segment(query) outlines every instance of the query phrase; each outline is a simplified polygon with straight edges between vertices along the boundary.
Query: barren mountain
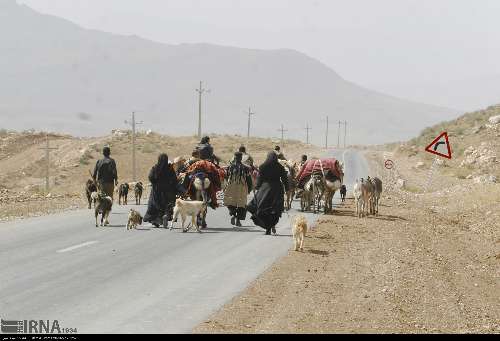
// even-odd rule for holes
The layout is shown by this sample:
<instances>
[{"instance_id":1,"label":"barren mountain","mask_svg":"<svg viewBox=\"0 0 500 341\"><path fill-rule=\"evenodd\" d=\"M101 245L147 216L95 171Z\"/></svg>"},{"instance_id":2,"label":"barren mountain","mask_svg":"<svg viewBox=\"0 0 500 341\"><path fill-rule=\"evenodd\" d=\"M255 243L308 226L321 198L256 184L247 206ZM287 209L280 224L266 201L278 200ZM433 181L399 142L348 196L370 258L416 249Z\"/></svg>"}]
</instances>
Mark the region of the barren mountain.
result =
<instances>
[{"instance_id":1,"label":"barren mountain","mask_svg":"<svg viewBox=\"0 0 500 341\"><path fill-rule=\"evenodd\" d=\"M335 140L337 120L348 120L348 143L378 143L404 139L415 134L425 126L454 117L452 110L405 101L360 87L341 78L336 72L312 58L293 50L256 50L200 44L169 45L153 42L134 36L121 36L82 28L61 18L41 14L12 0L1 0L0 5L0 106L1 123L11 129L43 129L86 136L104 134L121 124L135 109L147 128L167 134L182 135L195 133L197 121L197 88L201 79L212 91L204 97L204 131L209 132L240 134L246 133L246 118L243 112L250 104L258 114L253 119L252 133L262 136L278 136L277 129L284 123L289 138L304 138L306 122L313 126L313 142L323 144L326 115L333 124L331 141Z\"/></svg>"}]
</instances>

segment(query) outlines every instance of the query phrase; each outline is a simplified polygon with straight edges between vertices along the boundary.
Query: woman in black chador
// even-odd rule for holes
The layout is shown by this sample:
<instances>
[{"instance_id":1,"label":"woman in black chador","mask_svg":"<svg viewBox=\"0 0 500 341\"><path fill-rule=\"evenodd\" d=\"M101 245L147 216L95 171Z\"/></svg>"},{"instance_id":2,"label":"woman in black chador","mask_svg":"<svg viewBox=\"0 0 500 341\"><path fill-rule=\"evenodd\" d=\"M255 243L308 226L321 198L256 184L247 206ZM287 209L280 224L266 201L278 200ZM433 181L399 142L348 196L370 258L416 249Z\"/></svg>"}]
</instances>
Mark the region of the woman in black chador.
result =
<instances>
[{"instance_id":1,"label":"woman in black chador","mask_svg":"<svg viewBox=\"0 0 500 341\"><path fill-rule=\"evenodd\" d=\"M286 170L278 161L278 155L274 152L270 152L267 156L266 161L259 167L259 175L256 187L257 191L254 197L248 206L248 211L253 214L251 218L256 225L266 229L266 235L270 235L272 231L275 235L276 231L275 227L281 217L284 207L284 194L288 189L288 182Z\"/></svg>"},{"instance_id":2,"label":"woman in black chador","mask_svg":"<svg viewBox=\"0 0 500 341\"><path fill-rule=\"evenodd\" d=\"M149 222L156 227L164 224L167 229L166 223L172 219L173 212L173 208L175 205L177 190L177 178L173 167L169 164L167 154L160 154L157 164L153 166L149 174L149 180L151 183L151 193L149 197L147 213L144 218L144 222Z\"/></svg>"}]
</instances>

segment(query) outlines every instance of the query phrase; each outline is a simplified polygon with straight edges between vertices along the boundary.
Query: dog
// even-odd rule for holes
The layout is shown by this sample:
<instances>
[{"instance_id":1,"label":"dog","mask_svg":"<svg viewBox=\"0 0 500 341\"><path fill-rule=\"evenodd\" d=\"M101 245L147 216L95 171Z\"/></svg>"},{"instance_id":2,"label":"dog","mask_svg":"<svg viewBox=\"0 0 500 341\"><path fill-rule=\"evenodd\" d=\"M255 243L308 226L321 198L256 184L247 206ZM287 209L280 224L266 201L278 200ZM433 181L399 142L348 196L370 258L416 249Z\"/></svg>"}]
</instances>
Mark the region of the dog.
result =
<instances>
[{"instance_id":1,"label":"dog","mask_svg":"<svg viewBox=\"0 0 500 341\"><path fill-rule=\"evenodd\" d=\"M136 203L136 205L140 205L141 199L143 192L144 187L143 186L142 182L139 182L134 185L134 191Z\"/></svg>"},{"instance_id":2,"label":"dog","mask_svg":"<svg viewBox=\"0 0 500 341\"><path fill-rule=\"evenodd\" d=\"M137 227L138 225L142 225L143 221L143 218L140 213L132 209L131 208L128 217L127 230L137 229Z\"/></svg>"},{"instance_id":3,"label":"dog","mask_svg":"<svg viewBox=\"0 0 500 341\"><path fill-rule=\"evenodd\" d=\"M294 218L292 229L293 229L294 247L294 251L303 251L304 241L308 228L307 221L305 217L301 215L299 215Z\"/></svg>"},{"instance_id":4,"label":"dog","mask_svg":"<svg viewBox=\"0 0 500 341\"><path fill-rule=\"evenodd\" d=\"M113 199L111 197L107 196L103 193L99 193L95 192L92 194L94 198L95 197L97 205L95 207L95 211L96 227L98 227L98 215L101 214L101 225L99 226L105 226L109 225L109 220L108 222L109 215L111 211L113 203ZM95 195L93 194L96 193Z\"/></svg>"},{"instance_id":5,"label":"dog","mask_svg":"<svg viewBox=\"0 0 500 341\"><path fill-rule=\"evenodd\" d=\"M341 201L342 203L345 202L347 191L347 189L345 185L342 185L340 191L341 197Z\"/></svg>"},{"instance_id":6,"label":"dog","mask_svg":"<svg viewBox=\"0 0 500 341\"><path fill-rule=\"evenodd\" d=\"M119 186L119 205L122 205L122 201L124 205L128 205L128 194L130 187L128 183L124 183Z\"/></svg>"},{"instance_id":7,"label":"dog","mask_svg":"<svg viewBox=\"0 0 500 341\"><path fill-rule=\"evenodd\" d=\"M180 213L182 220L182 228L184 233L189 231L192 226L196 226L197 232L201 233L200 227L197 222L197 216L203 212L207 207L206 203L199 201L186 201L179 198L176 200L176 204L174 208L174 213L171 225L169 230L173 230L174 224ZM187 216L191 216L191 224L185 228L185 223Z\"/></svg>"},{"instance_id":8,"label":"dog","mask_svg":"<svg viewBox=\"0 0 500 341\"><path fill-rule=\"evenodd\" d=\"M92 203L94 204L94 208L96 203L92 198L92 194L93 194L97 192L97 186L93 179L88 179L85 186L86 197L88 202L88 209L91 209L92 207Z\"/></svg>"}]
</instances>

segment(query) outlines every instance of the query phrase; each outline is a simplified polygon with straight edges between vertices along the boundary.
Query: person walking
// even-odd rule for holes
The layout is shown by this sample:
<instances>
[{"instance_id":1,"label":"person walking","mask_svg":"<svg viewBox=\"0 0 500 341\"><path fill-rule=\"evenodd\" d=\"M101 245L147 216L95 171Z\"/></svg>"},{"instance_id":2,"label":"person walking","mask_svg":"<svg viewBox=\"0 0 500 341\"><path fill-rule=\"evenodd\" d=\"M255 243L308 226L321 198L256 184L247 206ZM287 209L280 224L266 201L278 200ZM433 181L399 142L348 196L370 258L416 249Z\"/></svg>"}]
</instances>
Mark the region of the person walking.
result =
<instances>
[{"instance_id":1,"label":"person walking","mask_svg":"<svg viewBox=\"0 0 500 341\"><path fill-rule=\"evenodd\" d=\"M149 175L149 180L151 184L151 191L148 203L148 208L143 220L145 222L149 222L156 227L160 227L163 223L165 229L169 223L167 222L172 220L173 210L175 203L178 186L177 185L177 176L171 164L169 164L169 160L167 154L164 153L159 156L158 161L151 169Z\"/></svg>"},{"instance_id":2,"label":"person walking","mask_svg":"<svg viewBox=\"0 0 500 341\"><path fill-rule=\"evenodd\" d=\"M266 160L260 167L256 187L257 191L254 197L247 207L248 211L253 214L251 218L256 225L261 227L266 230L266 236L272 233L276 234L276 225L281 217L284 209L284 194L289 188L288 180L286 171L282 165L278 162L278 155L273 151L268 153Z\"/></svg>"},{"instance_id":3,"label":"person walking","mask_svg":"<svg viewBox=\"0 0 500 341\"><path fill-rule=\"evenodd\" d=\"M224 205L228 207L231 218L231 225L241 227L241 220L246 220L246 210L248 193L252 190L252 179L250 173L250 168L242 163L243 154L239 152L234 153L234 160L226 170L227 184L226 188L224 190Z\"/></svg>"},{"instance_id":4,"label":"person walking","mask_svg":"<svg viewBox=\"0 0 500 341\"><path fill-rule=\"evenodd\" d=\"M118 182L117 169L115 160L110 157L111 152L109 147L107 146L103 148L103 158L97 161L94 169L93 176L94 183L96 183L98 187L98 190L102 192L113 199L114 195L114 190L115 186L118 186ZM108 219L103 223L107 226L109 223Z\"/></svg>"}]
</instances>

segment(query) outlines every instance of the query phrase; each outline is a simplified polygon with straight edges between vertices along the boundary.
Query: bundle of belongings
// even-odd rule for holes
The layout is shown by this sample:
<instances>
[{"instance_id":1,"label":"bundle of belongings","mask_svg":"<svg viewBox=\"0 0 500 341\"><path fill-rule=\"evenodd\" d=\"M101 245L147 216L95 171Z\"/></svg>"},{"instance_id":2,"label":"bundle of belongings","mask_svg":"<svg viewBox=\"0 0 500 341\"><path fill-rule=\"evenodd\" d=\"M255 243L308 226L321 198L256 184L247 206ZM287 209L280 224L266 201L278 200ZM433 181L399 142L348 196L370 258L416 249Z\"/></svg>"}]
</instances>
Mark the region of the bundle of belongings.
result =
<instances>
[{"instance_id":1,"label":"bundle of belongings","mask_svg":"<svg viewBox=\"0 0 500 341\"><path fill-rule=\"evenodd\" d=\"M344 175L339 161L334 158L330 158L326 159L312 159L307 161L302 167L297 176L298 184L298 188L303 189L308 180L310 179L313 174L318 174L325 177L328 181L334 181L340 179L342 179Z\"/></svg>"},{"instance_id":2,"label":"bundle of belongings","mask_svg":"<svg viewBox=\"0 0 500 341\"><path fill-rule=\"evenodd\" d=\"M207 160L200 160L195 162L187 168L187 174L186 179L188 191L190 194L192 199L194 200L195 191L193 183L197 175L204 174L210 181L210 186L208 189L208 195L210 199L209 205L215 210L218 206L216 193L221 190L221 170L215 165L211 162Z\"/></svg>"}]
</instances>

